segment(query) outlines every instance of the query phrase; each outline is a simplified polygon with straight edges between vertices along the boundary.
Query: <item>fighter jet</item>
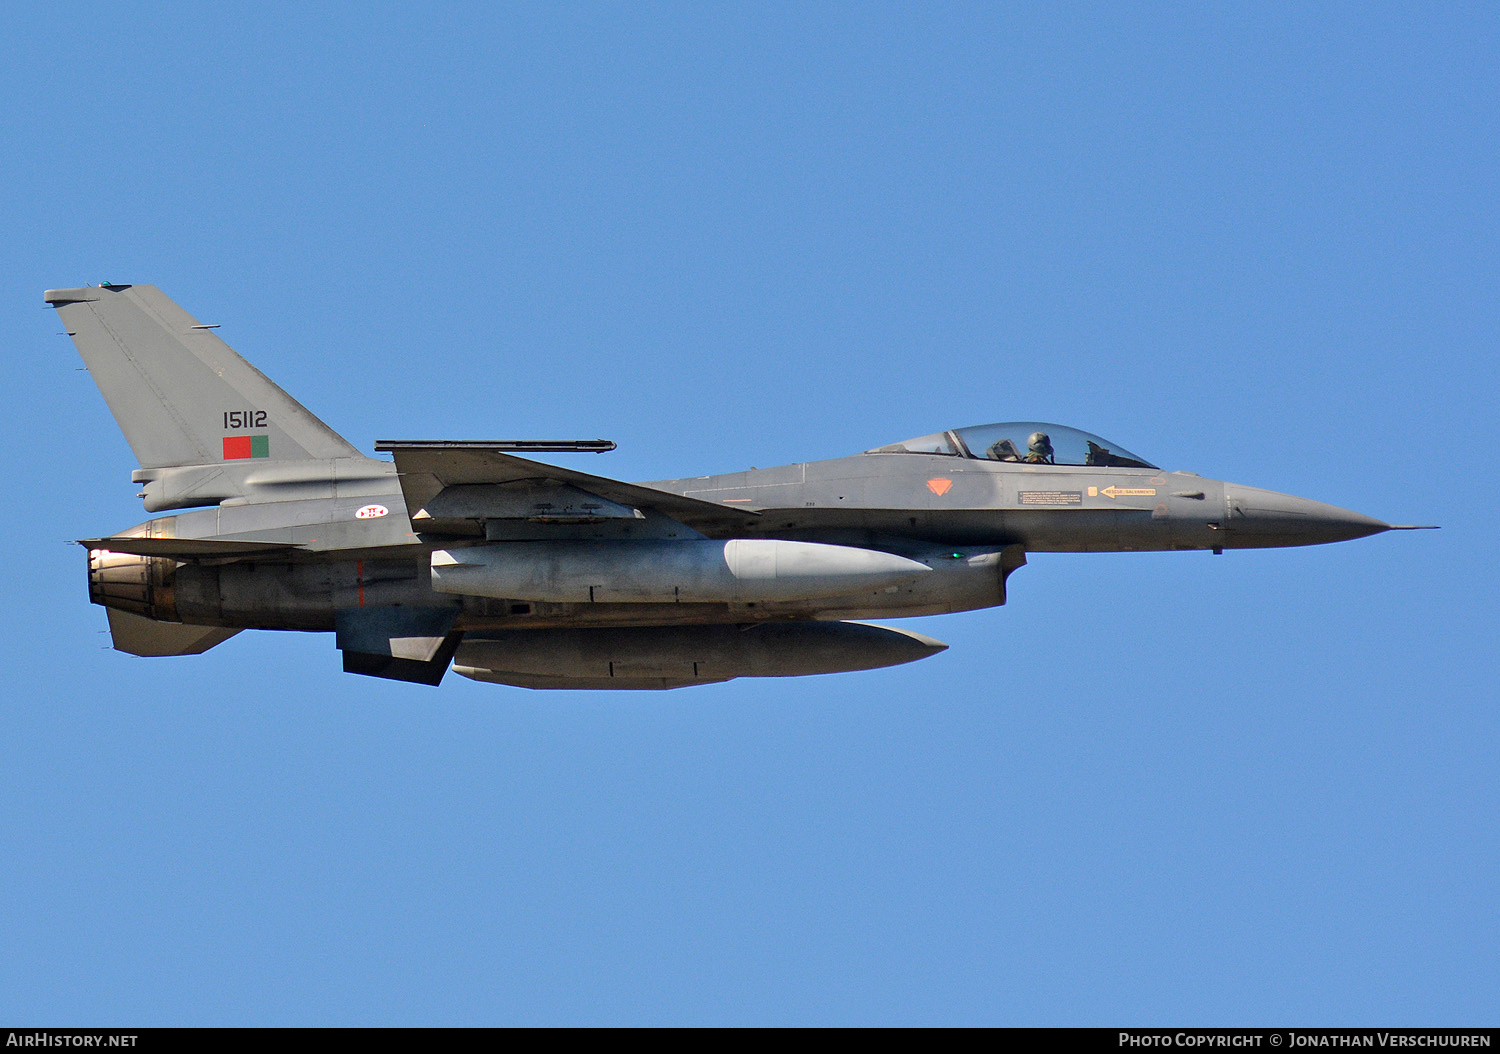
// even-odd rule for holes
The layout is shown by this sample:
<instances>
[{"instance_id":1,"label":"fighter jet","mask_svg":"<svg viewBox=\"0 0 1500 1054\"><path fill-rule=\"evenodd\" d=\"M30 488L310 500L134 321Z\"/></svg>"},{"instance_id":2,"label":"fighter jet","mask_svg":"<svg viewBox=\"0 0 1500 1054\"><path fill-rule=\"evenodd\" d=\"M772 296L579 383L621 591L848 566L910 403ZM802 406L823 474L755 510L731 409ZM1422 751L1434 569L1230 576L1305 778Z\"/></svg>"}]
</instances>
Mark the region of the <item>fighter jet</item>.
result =
<instances>
[{"instance_id":1,"label":"fighter jet","mask_svg":"<svg viewBox=\"0 0 1500 1054\"><path fill-rule=\"evenodd\" d=\"M781 677L872 669L918 660L947 648L928 635L862 621L966 611L1005 604L1007 580L1032 552L1208 551L1320 544L1405 528L1312 500L1162 469L1100 436L1054 424L1023 422L964 427L879 446L854 456L711 476L631 483L521 457L532 453L608 451L611 441L380 441L374 447L392 460L366 457L152 285L106 285L46 291L140 464L131 477L153 519L111 535L85 539L90 599L106 608L115 649L145 657L201 654L245 629L331 631L347 672L437 686L449 668L474 680L538 689L666 689L752 677Z\"/></svg>"}]
</instances>

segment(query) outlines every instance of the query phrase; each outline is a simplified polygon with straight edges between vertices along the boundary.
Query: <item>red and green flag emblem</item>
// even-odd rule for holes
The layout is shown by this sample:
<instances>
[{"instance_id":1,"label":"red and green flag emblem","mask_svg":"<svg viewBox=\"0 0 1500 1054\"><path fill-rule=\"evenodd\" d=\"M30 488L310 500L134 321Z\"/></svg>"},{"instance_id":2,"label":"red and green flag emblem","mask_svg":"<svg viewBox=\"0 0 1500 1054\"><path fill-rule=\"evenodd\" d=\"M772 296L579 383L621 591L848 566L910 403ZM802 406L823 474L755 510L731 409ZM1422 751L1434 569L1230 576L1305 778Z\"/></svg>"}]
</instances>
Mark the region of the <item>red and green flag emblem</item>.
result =
<instances>
[{"instance_id":1,"label":"red and green flag emblem","mask_svg":"<svg viewBox=\"0 0 1500 1054\"><path fill-rule=\"evenodd\" d=\"M245 435L243 436L227 436L223 438L223 459L228 460L269 457L269 435Z\"/></svg>"}]
</instances>

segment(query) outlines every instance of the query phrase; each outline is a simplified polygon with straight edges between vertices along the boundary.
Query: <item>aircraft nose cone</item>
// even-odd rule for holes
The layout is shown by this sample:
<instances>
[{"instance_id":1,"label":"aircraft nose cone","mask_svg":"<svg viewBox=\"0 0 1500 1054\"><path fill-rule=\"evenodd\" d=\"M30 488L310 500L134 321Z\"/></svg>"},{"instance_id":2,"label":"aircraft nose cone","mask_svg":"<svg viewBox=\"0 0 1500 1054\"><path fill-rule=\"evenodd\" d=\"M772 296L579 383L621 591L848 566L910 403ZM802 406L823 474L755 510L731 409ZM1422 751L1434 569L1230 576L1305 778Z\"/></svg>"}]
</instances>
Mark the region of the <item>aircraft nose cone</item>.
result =
<instances>
[{"instance_id":1,"label":"aircraft nose cone","mask_svg":"<svg viewBox=\"0 0 1500 1054\"><path fill-rule=\"evenodd\" d=\"M1354 539L1390 530L1390 525L1372 517L1324 503L1268 490L1233 485L1225 489L1228 511L1226 528L1242 547L1311 545Z\"/></svg>"}]
</instances>

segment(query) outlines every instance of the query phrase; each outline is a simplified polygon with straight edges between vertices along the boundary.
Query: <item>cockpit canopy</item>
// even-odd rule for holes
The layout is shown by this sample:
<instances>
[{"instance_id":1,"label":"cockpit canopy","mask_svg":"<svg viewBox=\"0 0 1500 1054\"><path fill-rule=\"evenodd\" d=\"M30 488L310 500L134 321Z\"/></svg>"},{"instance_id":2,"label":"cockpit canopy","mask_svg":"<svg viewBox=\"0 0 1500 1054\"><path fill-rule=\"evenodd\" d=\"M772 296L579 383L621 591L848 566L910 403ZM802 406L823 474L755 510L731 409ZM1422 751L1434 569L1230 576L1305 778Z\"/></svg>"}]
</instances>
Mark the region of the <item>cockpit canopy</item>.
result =
<instances>
[{"instance_id":1,"label":"cockpit canopy","mask_svg":"<svg viewBox=\"0 0 1500 1054\"><path fill-rule=\"evenodd\" d=\"M873 449L866 453L921 453L1018 463L1155 469L1154 465L1096 435L1063 426L1039 422L1010 422L975 426L928 435Z\"/></svg>"}]
</instances>

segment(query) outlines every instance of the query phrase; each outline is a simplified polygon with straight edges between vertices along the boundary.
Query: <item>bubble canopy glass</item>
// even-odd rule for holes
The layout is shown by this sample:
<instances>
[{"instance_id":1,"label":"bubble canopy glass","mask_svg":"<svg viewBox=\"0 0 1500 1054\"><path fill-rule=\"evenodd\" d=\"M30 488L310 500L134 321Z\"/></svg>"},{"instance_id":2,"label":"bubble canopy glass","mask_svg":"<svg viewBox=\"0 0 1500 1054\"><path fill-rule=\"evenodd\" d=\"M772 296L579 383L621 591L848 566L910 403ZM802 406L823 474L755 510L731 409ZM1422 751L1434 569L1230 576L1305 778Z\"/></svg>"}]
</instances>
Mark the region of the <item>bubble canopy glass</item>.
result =
<instances>
[{"instance_id":1,"label":"bubble canopy glass","mask_svg":"<svg viewBox=\"0 0 1500 1054\"><path fill-rule=\"evenodd\" d=\"M920 437L877 448L867 453L922 453L1019 463L1100 467L1157 468L1150 463L1099 436L1064 426L1040 422L1010 422L967 427Z\"/></svg>"}]
</instances>

